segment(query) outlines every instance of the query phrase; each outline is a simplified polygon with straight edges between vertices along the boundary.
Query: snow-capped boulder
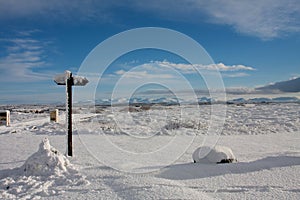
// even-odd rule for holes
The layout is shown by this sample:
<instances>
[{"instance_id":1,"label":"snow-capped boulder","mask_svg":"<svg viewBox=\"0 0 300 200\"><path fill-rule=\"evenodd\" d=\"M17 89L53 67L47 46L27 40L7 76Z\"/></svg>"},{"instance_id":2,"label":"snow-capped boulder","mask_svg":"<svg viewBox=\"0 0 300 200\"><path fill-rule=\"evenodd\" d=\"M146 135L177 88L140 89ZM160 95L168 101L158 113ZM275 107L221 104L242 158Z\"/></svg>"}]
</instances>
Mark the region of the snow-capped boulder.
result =
<instances>
[{"instance_id":1,"label":"snow-capped boulder","mask_svg":"<svg viewBox=\"0 0 300 200\"><path fill-rule=\"evenodd\" d=\"M197 148L192 155L194 163L229 163L236 162L237 160L232 151L229 147L221 146L218 145L214 147L208 147L206 146Z\"/></svg>"},{"instance_id":2,"label":"snow-capped boulder","mask_svg":"<svg viewBox=\"0 0 300 200\"><path fill-rule=\"evenodd\" d=\"M48 175L60 175L60 174L68 171L69 170L73 170L71 165L69 161L66 157L53 147L50 145L49 141L46 137L41 143L39 146L39 150L33 154L27 159L22 167L23 170L26 175L35 175L39 176Z\"/></svg>"}]
</instances>

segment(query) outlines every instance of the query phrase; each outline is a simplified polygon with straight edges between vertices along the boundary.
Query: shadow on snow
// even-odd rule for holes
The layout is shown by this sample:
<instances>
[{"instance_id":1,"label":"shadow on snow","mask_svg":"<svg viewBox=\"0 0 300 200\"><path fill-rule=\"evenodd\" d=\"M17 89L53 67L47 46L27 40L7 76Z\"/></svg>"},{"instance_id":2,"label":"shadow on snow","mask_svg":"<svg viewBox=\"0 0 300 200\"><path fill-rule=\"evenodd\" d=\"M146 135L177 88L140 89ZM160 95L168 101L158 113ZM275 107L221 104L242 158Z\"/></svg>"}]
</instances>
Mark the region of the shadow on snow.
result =
<instances>
[{"instance_id":1,"label":"shadow on snow","mask_svg":"<svg viewBox=\"0 0 300 200\"><path fill-rule=\"evenodd\" d=\"M162 170L157 176L161 178L176 180L195 179L199 178L203 178L217 176L228 174L241 174L250 172L254 172L264 170L275 168L284 167L288 167L298 165L300 165L300 157L292 156L278 156L274 157L268 157L258 160L250 162L246 162L226 164L203 164L199 163L179 164L169 166Z\"/></svg>"}]
</instances>

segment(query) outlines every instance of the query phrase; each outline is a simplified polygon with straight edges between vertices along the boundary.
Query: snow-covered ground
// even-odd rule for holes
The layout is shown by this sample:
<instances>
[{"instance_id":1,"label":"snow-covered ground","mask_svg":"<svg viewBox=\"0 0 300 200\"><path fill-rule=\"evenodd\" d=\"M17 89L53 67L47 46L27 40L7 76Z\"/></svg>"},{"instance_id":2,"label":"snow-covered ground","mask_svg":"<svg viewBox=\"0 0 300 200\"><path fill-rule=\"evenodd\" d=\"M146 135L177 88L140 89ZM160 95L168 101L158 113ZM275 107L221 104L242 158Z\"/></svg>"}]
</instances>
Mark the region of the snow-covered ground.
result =
<instances>
[{"instance_id":1,"label":"snow-covered ground","mask_svg":"<svg viewBox=\"0 0 300 200\"><path fill-rule=\"evenodd\" d=\"M280 104L264 104L228 105L224 128L220 135L212 135L206 134L210 124L210 105L161 106L157 105L147 108L136 108L129 109L125 107L86 109L74 108L74 157L63 158L55 156L62 155L56 152L66 153L66 142L64 118L64 113L60 111L60 123L53 123L49 121L49 109L42 107L46 112L26 112L36 108L14 108L11 112L11 127L0 126L0 199L146 199L300 199L300 103L282 103ZM199 147L208 144L212 146L217 144L231 148L238 162L226 164L202 163L193 163L192 154ZM32 167L42 173L29 173L23 170L27 163L32 164L34 159L55 169L45 172L38 167ZM49 159L38 159L44 155L40 145L46 136L54 148L44 148ZM53 159L60 162L53 165ZM65 167L60 167L63 162Z\"/></svg>"}]
</instances>

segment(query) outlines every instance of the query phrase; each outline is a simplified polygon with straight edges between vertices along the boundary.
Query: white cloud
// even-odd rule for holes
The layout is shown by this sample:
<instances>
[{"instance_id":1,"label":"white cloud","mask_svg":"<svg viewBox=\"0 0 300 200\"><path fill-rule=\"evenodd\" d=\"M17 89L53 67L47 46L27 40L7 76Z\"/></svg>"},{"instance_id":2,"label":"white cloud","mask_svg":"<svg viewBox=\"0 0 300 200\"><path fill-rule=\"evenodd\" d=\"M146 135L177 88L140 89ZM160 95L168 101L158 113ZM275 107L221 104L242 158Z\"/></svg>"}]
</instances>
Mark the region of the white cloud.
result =
<instances>
[{"instance_id":1,"label":"white cloud","mask_svg":"<svg viewBox=\"0 0 300 200\"><path fill-rule=\"evenodd\" d=\"M140 66L140 69L126 72L127 71L121 70L119 70L114 73L117 75L119 75L123 77L121 78L138 79L169 79L176 78L173 75L165 72L159 73L153 73L153 71L149 71L143 70L141 71L142 68Z\"/></svg>"},{"instance_id":2,"label":"white cloud","mask_svg":"<svg viewBox=\"0 0 300 200\"><path fill-rule=\"evenodd\" d=\"M224 77L233 78L244 77L249 76L249 74L242 72L238 73L226 74L228 73L224 74L221 75Z\"/></svg>"},{"instance_id":3,"label":"white cloud","mask_svg":"<svg viewBox=\"0 0 300 200\"><path fill-rule=\"evenodd\" d=\"M18 35L21 36L30 36L35 33L41 32L41 30L37 29L34 29L30 30L23 30L18 32Z\"/></svg>"},{"instance_id":4,"label":"white cloud","mask_svg":"<svg viewBox=\"0 0 300 200\"><path fill-rule=\"evenodd\" d=\"M37 40L26 38L17 38L15 39L3 39L2 42L8 43L4 57L0 57L0 71L1 69L0 80L2 82L28 82L48 79L53 76L49 74L40 73L34 71L37 69L41 69L43 67L48 66L45 60L44 45L43 43Z\"/></svg>"},{"instance_id":5,"label":"white cloud","mask_svg":"<svg viewBox=\"0 0 300 200\"><path fill-rule=\"evenodd\" d=\"M225 74L223 75L226 77L232 78L248 76L248 74L240 71L249 71L256 70L252 67L241 65L233 65L229 66L222 63L208 65L196 64L174 63L166 61L151 61L153 62L146 63L136 66L132 66L129 71L122 69L116 71L110 74L106 74L101 80L103 84L107 84L113 86L118 85L118 88L121 84L123 91L124 91L133 85L149 83L157 83L165 85L170 85L176 86L178 90L186 90L190 84L191 85L196 88L200 88L206 85L202 80L201 76L193 76L198 74L198 69L202 75L206 75L212 73L211 76L216 77L217 74L215 72L218 70Z\"/></svg>"},{"instance_id":6,"label":"white cloud","mask_svg":"<svg viewBox=\"0 0 300 200\"><path fill-rule=\"evenodd\" d=\"M260 1L262 0L244 1L224 1L226 0L220 1L213 0L208 2L202 3L204 2L199 3L199 7L206 12L209 16L211 22L216 23L224 24L232 26L237 31L245 34L257 36L264 39L268 39L277 37L281 36L290 32L299 32L300 30L299 22L300 12L300 6L299 1L295 0L289 0L285 1L277 0L268 0Z\"/></svg>"},{"instance_id":7,"label":"white cloud","mask_svg":"<svg viewBox=\"0 0 300 200\"><path fill-rule=\"evenodd\" d=\"M217 63L219 64L203 65L199 65L199 68L203 67L201 68L205 69L210 70L229 71L235 71L244 70L248 70L252 71L256 69L253 68L248 66L240 65L226 65L222 63Z\"/></svg>"},{"instance_id":8,"label":"white cloud","mask_svg":"<svg viewBox=\"0 0 300 200\"><path fill-rule=\"evenodd\" d=\"M300 27L299 23L300 13L300 4L298 0L257 0L247 1L225 0L167 0L163 1L159 0L146 1L134 0L115 1L101 0L85 0L87 1L75 0L71 1L65 0L21 0L23 1L12 0L8 1L2 0L0 3L0 19L4 20L18 18L37 18L49 20L63 21L90 20L98 20L110 23L119 16L120 8L136 12L147 12L165 19L176 21L185 21L195 23L201 23L205 22L231 26L236 31L243 34L254 36L264 39L270 39L283 36L292 33L300 33Z\"/></svg>"},{"instance_id":9,"label":"white cloud","mask_svg":"<svg viewBox=\"0 0 300 200\"><path fill-rule=\"evenodd\" d=\"M300 77L296 78L294 78L284 81L280 81L273 83L271 83L267 85L254 88L240 88L242 87L236 88L232 87L230 88L226 88L227 95L228 94L233 94L237 95L246 94L260 94L264 95L269 94L283 94L283 93L296 95L299 94L300 90Z\"/></svg>"},{"instance_id":10,"label":"white cloud","mask_svg":"<svg viewBox=\"0 0 300 200\"><path fill-rule=\"evenodd\" d=\"M226 0L212 0L208 1L204 0L189 0L185 1L179 0L166 1L154 0L147 4L143 2L135 0L135 4L139 9L143 9L169 19L171 20L180 21L184 20L189 22L198 23L206 22L211 23L231 26L237 32L247 35L255 36L264 39L270 39L287 35L287 34L300 32L300 26L299 22L300 14L300 5L298 0L288 0L284 1L280 0L256 0L248 1Z\"/></svg>"},{"instance_id":11,"label":"white cloud","mask_svg":"<svg viewBox=\"0 0 300 200\"><path fill-rule=\"evenodd\" d=\"M15 0L6 1L2 0L0 2L0 19L28 18L37 18L46 20L67 21L69 22L75 19L79 20L98 19L108 20L109 12L105 11L111 6L115 4L105 0L94 1L96 0L84 0L86 1L78 0L71 0L73 1L65 0L27 0L21 0L23 1Z\"/></svg>"},{"instance_id":12,"label":"white cloud","mask_svg":"<svg viewBox=\"0 0 300 200\"><path fill-rule=\"evenodd\" d=\"M286 81L281 81L277 82L261 87L256 88L256 90L264 92L300 92L300 77L296 78L293 78Z\"/></svg>"},{"instance_id":13,"label":"white cloud","mask_svg":"<svg viewBox=\"0 0 300 200\"><path fill-rule=\"evenodd\" d=\"M119 70L114 73L117 75L122 75L126 73L126 71L124 70Z\"/></svg>"},{"instance_id":14,"label":"white cloud","mask_svg":"<svg viewBox=\"0 0 300 200\"><path fill-rule=\"evenodd\" d=\"M106 75L106 78L111 78L109 79L120 77L131 79L142 79L146 80L146 79L150 80L163 79L172 79L176 80L177 77L184 77L184 75L194 74L198 74L199 71L204 74L208 74L212 71L220 71L224 78L225 77L232 78L249 76L249 74L239 71L251 71L256 70L252 67L241 65L226 65L222 63L206 65L198 64L173 63L166 61L153 61L151 62L140 65L133 67L130 71L126 71L122 69L116 71L112 74Z\"/></svg>"},{"instance_id":15,"label":"white cloud","mask_svg":"<svg viewBox=\"0 0 300 200\"><path fill-rule=\"evenodd\" d=\"M240 87L229 87L227 88L226 89L226 93L229 94L241 95L242 94L256 94L257 92L256 90L252 88Z\"/></svg>"},{"instance_id":16,"label":"white cloud","mask_svg":"<svg viewBox=\"0 0 300 200\"><path fill-rule=\"evenodd\" d=\"M1 104L20 104L18 103L26 104L45 103L64 103L65 98L65 94L62 92L54 92L44 93L41 91L40 90L37 94L35 90L34 93L27 94L29 93L24 93L24 91L18 92L13 91L15 92L12 94L5 93L5 95L2 95L0 101Z\"/></svg>"},{"instance_id":17,"label":"white cloud","mask_svg":"<svg viewBox=\"0 0 300 200\"><path fill-rule=\"evenodd\" d=\"M153 64L156 64L161 67L169 68L173 68L178 70L184 73L196 73L198 69L199 70L217 71L226 72L236 71L245 70L251 71L256 70L252 67L241 65L226 65L222 63L212 64L207 65L199 64L191 64L175 63L171 63L167 61L163 61L163 62L158 61Z\"/></svg>"}]
</instances>

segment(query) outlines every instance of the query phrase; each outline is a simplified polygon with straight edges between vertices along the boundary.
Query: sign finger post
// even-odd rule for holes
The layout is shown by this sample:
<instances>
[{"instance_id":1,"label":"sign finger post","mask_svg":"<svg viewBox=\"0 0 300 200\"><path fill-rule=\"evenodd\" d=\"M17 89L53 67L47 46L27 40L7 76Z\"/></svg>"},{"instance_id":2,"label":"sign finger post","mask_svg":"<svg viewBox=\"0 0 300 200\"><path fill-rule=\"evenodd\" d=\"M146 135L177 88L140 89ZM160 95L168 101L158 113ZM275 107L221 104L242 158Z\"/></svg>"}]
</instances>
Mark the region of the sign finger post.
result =
<instances>
[{"instance_id":1,"label":"sign finger post","mask_svg":"<svg viewBox=\"0 0 300 200\"><path fill-rule=\"evenodd\" d=\"M67 155L69 156L73 156L73 152L72 135L72 86L85 86L88 82L88 81L85 77L79 76L73 76L71 71L65 71L65 73L63 74L58 75L54 77L54 80L57 85L65 85L66 87L66 122L67 142Z\"/></svg>"}]
</instances>

